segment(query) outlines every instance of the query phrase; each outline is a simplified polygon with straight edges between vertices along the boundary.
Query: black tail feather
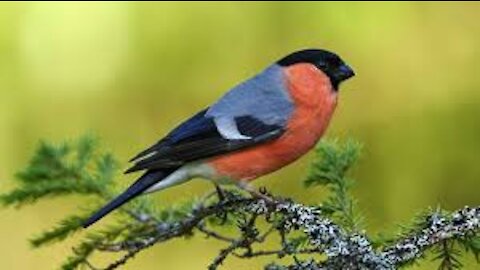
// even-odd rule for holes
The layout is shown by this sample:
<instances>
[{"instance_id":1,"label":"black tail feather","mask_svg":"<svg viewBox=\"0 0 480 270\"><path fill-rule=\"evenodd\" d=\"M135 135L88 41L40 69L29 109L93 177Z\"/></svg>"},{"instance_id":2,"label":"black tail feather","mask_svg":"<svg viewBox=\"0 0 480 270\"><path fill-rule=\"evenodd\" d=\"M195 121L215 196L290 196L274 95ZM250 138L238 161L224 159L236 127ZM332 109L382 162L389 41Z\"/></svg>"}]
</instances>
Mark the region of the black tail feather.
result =
<instances>
[{"instance_id":1,"label":"black tail feather","mask_svg":"<svg viewBox=\"0 0 480 270\"><path fill-rule=\"evenodd\" d=\"M86 228L90 226L114 210L119 207L126 203L135 197L140 194L151 186L164 178L170 174L173 170L163 171L148 171L143 175L123 193L114 199L94 214L87 220L83 223L83 227Z\"/></svg>"}]
</instances>

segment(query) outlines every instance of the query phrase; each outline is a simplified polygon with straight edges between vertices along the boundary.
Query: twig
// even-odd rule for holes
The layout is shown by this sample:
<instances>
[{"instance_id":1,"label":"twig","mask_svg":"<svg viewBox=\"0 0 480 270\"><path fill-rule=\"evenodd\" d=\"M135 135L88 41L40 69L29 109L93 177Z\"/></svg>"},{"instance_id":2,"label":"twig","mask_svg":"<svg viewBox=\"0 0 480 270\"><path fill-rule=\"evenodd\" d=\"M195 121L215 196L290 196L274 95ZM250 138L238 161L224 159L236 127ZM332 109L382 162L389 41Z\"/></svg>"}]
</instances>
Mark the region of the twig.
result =
<instances>
[{"instance_id":1,"label":"twig","mask_svg":"<svg viewBox=\"0 0 480 270\"><path fill-rule=\"evenodd\" d=\"M241 254L235 253L233 255L239 258L250 258L264 256L270 256L275 255L280 258L293 253L298 254L308 254L317 253L320 251L317 249L305 249L299 250L292 252L282 249L278 249L280 250L265 250L253 252L245 253Z\"/></svg>"},{"instance_id":2,"label":"twig","mask_svg":"<svg viewBox=\"0 0 480 270\"><path fill-rule=\"evenodd\" d=\"M112 270L117 268L122 265L123 265L129 260L133 258L140 250L139 248L138 250L134 250L130 251L120 259L111 264L105 268L103 269L106 270Z\"/></svg>"},{"instance_id":3,"label":"twig","mask_svg":"<svg viewBox=\"0 0 480 270\"><path fill-rule=\"evenodd\" d=\"M207 229L204 224L198 224L196 227L199 231L203 233L208 237L212 237L218 240L231 243L235 241L235 239L220 234L214 231Z\"/></svg>"},{"instance_id":4,"label":"twig","mask_svg":"<svg viewBox=\"0 0 480 270\"><path fill-rule=\"evenodd\" d=\"M244 239L239 239L235 241L232 244L226 248L221 250L219 254L210 265L208 268L210 270L216 270L223 262L227 257L230 254L239 248L246 245L245 241L247 241Z\"/></svg>"}]
</instances>

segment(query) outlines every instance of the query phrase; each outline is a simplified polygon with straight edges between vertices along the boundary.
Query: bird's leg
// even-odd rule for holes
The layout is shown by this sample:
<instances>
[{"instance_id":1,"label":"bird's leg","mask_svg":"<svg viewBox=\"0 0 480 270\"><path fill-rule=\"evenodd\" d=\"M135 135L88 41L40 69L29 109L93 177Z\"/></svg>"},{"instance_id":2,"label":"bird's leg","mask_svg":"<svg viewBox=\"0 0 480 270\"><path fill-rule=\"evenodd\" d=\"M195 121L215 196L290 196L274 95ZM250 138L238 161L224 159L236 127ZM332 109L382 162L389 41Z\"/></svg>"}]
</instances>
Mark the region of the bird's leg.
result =
<instances>
[{"instance_id":1,"label":"bird's leg","mask_svg":"<svg viewBox=\"0 0 480 270\"><path fill-rule=\"evenodd\" d=\"M219 201L220 202L224 201L225 199L225 193L222 188L221 188L219 184L215 183L214 183L217 194Z\"/></svg>"},{"instance_id":2,"label":"bird's leg","mask_svg":"<svg viewBox=\"0 0 480 270\"><path fill-rule=\"evenodd\" d=\"M222 203L226 201L225 191L222 189L218 183L214 183L216 191L218 198L218 203ZM228 213L226 212L222 212L224 213L218 213L217 216L220 220L220 225L224 225L228 220Z\"/></svg>"},{"instance_id":3,"label":"bird's leg","mask_svg":"<svg viewBox=\"0 0 480 270\"><path fill-rule=\"evenodd\" d=\"M237 186L242 189L246 191L251 194L251 196L265 200L267 202L272 202L275 200L269 196L264 193L266 192L261 192L257 191L254 187L247 182L243 181L239 182L238 182Z\"/></svg>"}]
</instances>

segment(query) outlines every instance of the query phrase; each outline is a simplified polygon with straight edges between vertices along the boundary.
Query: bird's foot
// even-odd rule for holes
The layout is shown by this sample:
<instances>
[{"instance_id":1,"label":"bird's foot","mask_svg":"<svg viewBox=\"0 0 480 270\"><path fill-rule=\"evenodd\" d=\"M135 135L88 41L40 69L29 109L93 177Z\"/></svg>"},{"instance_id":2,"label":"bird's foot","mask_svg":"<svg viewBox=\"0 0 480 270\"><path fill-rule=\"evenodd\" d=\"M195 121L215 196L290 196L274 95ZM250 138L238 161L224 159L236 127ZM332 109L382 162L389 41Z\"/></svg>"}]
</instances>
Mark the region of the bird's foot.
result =
<instances>
[{"instance_id":1,"label":"bird's foot","mask_svg":"<svg viewBox=\"0 0 480 270\"><path fill-rule=\"evenodd\" d=\"M274 202L274 199L270 196L268 194L265 188L263 187L258 191L252 186L250 184L243 182L242 182L238 184L238 188L239 187L244 190L251 194L251 196L257 198L265 200L267 202Z\"/></svg>"}]
</instances>

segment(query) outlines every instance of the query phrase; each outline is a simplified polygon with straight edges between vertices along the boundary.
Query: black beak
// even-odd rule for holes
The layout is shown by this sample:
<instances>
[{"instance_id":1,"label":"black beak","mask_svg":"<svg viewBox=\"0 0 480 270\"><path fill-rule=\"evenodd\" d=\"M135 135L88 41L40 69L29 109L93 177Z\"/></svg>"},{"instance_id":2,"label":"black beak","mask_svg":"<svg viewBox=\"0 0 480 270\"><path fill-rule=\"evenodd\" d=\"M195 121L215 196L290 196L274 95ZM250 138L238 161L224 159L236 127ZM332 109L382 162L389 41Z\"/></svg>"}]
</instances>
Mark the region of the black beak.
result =
<instances>
[{"instance_id":1,"label":"black beak","mask_svg":"<svg viewBox=\"0 0 480 270\"><path fill-rule=\"evenodd\" d=\"M333 86L336 91L338 91L340 83L354 76L355 76L355 74L351 67L345 64L344 64L335 69L332 73L330 77Z\"/></svg>"},{"instance_id":2,"label":"black beak","mask_svg":"<svg viewBox=\"0 0 480 270\"><path fill-rule=\"evenodd\" d=\"M345 65L340 66L336 72L335 73L335 80L339 82L345 81L346 80L354 76L355 76L355 74L351 67L347 66L349 65L343 64Z\"/></svg>"}]
</instances>

